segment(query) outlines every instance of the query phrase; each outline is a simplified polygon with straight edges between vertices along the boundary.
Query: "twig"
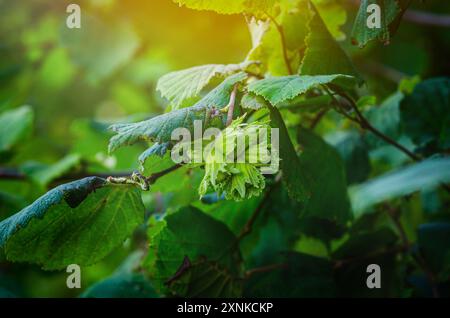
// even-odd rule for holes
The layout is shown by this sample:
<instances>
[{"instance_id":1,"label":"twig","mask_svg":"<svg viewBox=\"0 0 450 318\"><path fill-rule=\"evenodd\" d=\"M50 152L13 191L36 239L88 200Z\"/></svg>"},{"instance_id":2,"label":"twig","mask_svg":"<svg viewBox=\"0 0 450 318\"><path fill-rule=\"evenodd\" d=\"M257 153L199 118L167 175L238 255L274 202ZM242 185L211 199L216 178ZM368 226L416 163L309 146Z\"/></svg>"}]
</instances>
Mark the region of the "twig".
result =
<instances>
[{"instance_id":1,"label":"twig","mask_svg":"<svg viewBox=\"0 0 450 318\"><path fill-rule=\"evenodd\" d=\"M333 266L336 270L337 269L343 266L354 262L363 261L365 260L374 258L385 255L394 254L407 251L409 247L402 245L398 245L387 249L384 249L380 250L360 256L352 257L335 261Z\"/></svg>"},{"instance_id":2,"label":"twig","mask_svg":"<svg viewBox=\"0 0 450 318\"><path fill-rule=\"evenodd\" d=\"M290 63L287 51L287 47L285 35L283 27L279 24L278 23L275 18L266 12L265 13L273 23L277 29L277 30L280 35L281 42L283 54L283 58L287 68L289 75L293 75L294 74Z\"/></svg>"},{"instance_id":3,"label":"twig","mask_svg":"<svg viewBox=\"0 0 450 318\"><path fill-rule=\"evenodd\" d=\"M73 180L80 179L91 176L97 176L102 178L106 178L110 176L119 178L124 177L130 176L133 172L127 172L105 173L96 173L81 172L75 173L67 174L56 179L55 182L60 182ZM9 180L25 180L28 178L27 175L14 168L0 168L0 179Z\"/></svg>"},{"instance_id":4,"label":"twig","mask_svg":"<svg viewBox=\"0 0 450 318\"><path fill-rule=\"evenodd\" d=\"M360 128L366 129L381 139L395 147L404 153L409 157L415 161L420 161L421 158L391 138L385 135L375 128L370 123L362 114L358 108L354 100L349 95L344 92L337 90L335 90L340 96L347 100L357 116L357 123L362 127Z\"/></svg>"},{"instance_id":5,"label":"twig","mask_svg":"<svg viewBox=\"0 0 450 318\"><path fill-rule=\"evenodd\" d=\"M228 108L228 111L226 125L227 127L232 123L234 111L235 104L237 91L237 85L235 85L231 94L229 104L225 107Z\"/></svg>"},{"instance_id":6,"label":"twig","mask_svg":"<svg viewBox=\"0 0 450 318\"><path fill-rule=\"evenodd\" d=\"M182 164L175 164L175 165L164 170L153 174L145 179L147 180L147 181L150 185L155 183L158 179L176 170L183 166Z\"/></svg>"},{"instance_id":7,"label":"twig","mask_svg":"<svg viewBox=\"0 0 450 318\"><path fill-rule=\"evenodd\" d=\"M103 178L112 180L117 179L124 179L129 178L137 174L134 172L129 172L107 173L95 173L82 172L78 173L67 174L56 179L51 183L55 184L59 184L88 177L95 176ZM17 169L9 168L0 168L0 179L13 180L26 180L28 177ZM182 166L182 164L177 164L164 170L153 174L148 177L144 178L146 183L150 185L155 183L159 179L167 174L176 170Z\"/></svg>"},{"instance_id":8,"label":"twig","mask_svg":"<svg viewBox=\"0 0 450 318\"><path fill-rule=\"evenodd\" d=\"M312 130L317 126L320 121L325 115L328 112L329 108L324 108L314 117L310 125L309 129Z\"/></svg>"},{"instance_id":9,"label":"twig","mask_svg":"<svg viewBox=\"0 0 450 318\"><path fill-rule=\"evenodd\" d=\"M265 194L263 198L246 223L242 229L236 240L236 243L239 243L243 238L251 233L254 224L256 220L260 214L262 212L265 205L269 198L270 197L271 189L268 189Z\"/></svg>"},{"instance_id":10,"label":"twig","mask_svg":"<svg viewBox=\"0 0 450 318\"><path fill-rule=\"evenodd\" d=\"M260 267L251 269L245 272L244 279L248 279L252 276L256 274L268 272L280 269L284 269L288 267L288 265L283 263L278 263L280 264L273 264Z\"/></svg>"},{"instance_id":11,"label":"twig","mask_svg":"<svg viewBox=\"0 0 450 318\"><path fill-rule=\"evenodd\" d=\"M22 180L26 178L26 176L22 173L16 170L17 169L7 168L0 168L0 179L13 180Z\"/></svg>"},{"instance_id":12,"label":"twig","mask_svg":"<svg viewBox=\"0 0 450 318\"><path fill-rule=\"evenodd\" d=\"M437 27L446 27L446 28L450 27L450 15L439 15L427 12L418 11L414 10L407 10L404 14L404 20L410 22L422 25Z\"/></svg>"},{"instance_id":13,"label":"twig","mask_svg":"<svg viewBox=\"0 0 450 318\"><path fill-rule=\"evenodd\" d=\"M411 244L409 241L405 230L399 219L399 216L396 210L392 207L387 204L385 206L387 213L394 224L400 235L402 242L405 247L405 251L410 249ZM434 297L439 297L439 294L434 273L429 269L419 252L418 254L412 254L413 258L425 274L430 284L432 291Z\"/></svg>"}]
</instances>

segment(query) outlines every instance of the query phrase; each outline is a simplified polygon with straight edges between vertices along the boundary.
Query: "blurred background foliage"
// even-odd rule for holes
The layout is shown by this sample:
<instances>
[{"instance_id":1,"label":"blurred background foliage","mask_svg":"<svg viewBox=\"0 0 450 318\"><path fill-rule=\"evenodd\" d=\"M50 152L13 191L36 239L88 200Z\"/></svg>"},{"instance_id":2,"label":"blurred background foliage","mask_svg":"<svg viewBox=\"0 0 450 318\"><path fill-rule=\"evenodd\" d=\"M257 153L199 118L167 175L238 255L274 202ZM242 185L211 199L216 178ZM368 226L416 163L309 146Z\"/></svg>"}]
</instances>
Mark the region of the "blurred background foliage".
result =
<instances>
[{"instance_id":1,"label":"blurred background foliage","mask_svg":"<svg viewBox=\"0 0 450 318\"><path fill-rule=\"evenodd\" d=\"M17 131L13 140L0 142L0 219L6 218L31 202L69 175L131 171L137 168L137 157L145 148L143 144L120 150L108 156L107 146L111 133L106 129L110 123L140 120L163 112L167 104L155 90L157 79L170 71L210 63L238 63L244 60L251 47L251 40L244 17L237 15L219 15L212 12L189 10L168 0L77 0L82 9L82 30L70 30L65 27L67 5L73 1L29 0L0 0L0 113L9 115L1 123L0 129L13 129ZM410 78L403 86L420 79L450 75L450 32L446 29L426 26L404 21L389 46L372 42L363 50L351 45L349 35L357 9L352 1L339 1L346 9L340 33L336 34L341 44L352 56L367 83L361 90L361 95L373 96L370 100L360 101L364 105L379 105L388 113L366 112L370 121L390 134L389 122L402 94L398 89L402 79ZM369 136L362 141L359 133L348 128L347 123L330 112L316 129L335 147L345 160L349 185L359 183L372 176L402 165L408 159L388 146L374 147L379 141ZM246 243L250 266L259 266L272 257L270 251L287 245L294 239L297 251L317 256L327 255L330 246L315 238L309 237L305 223L297 224L287 212L270 219L264 212L257 237L250 237ZM0 295L5 296L9 294L30 297L77 297L81 291L66 289L64 272L43 272L36 266L3 262L0 254ZM442 193L432 190L398 200L403 202L398 208L409 210L402 217L409 237L415 241L417 225L426 220L449 220L448 200L442 200ZM83 269L83 289L111 275L145 237L145 229L141 229L112 254L96 265ZM243 223L257 203L254 199L243 203L225 202L218 206L206 206L199 202L195 203L207 212L214 209L214 217L223 220L232 229ZM144 194L144 202L148 211L162 213L171 201L171 207L191 202L196 193L195 187L190 191L162 195L156 191L150 194ZM384 216L378 212L363 217L351 227L351 233L367 234L364 230L382 223ZM450 1L414 1L412 8L438 13L450 13ZM428 296L431 292L422 274L411 273L410 284L420 286L414 293L418 296ZM370 232L371 240L380 244L391 236L381 231ZM340 230L321 223L325 236L340 237ZM284 192L278 190L275 210L283 211L282 201L289 206ZM169 193L164 186L178 183L188 185L190 180L181 181L176 174L159 187ZM335 252L347 257L348 245L364 241L356 235L353 242L347 242ZM392 283L399 291L391 291L391 295L408 296L414 291ZM345 267L338 275L338 280L347 281L355 272ZM251 295L265 295L257 281L248 289ZM342 294L353 295L361 289L348 287ZM286 122L296 122L297 118L287 114ZM291 206L284 210L289 211L296 208ZM386 262L396 261L389 257ZM406 265L395 270L406 269Z\"/></svg>"}]
</instances>

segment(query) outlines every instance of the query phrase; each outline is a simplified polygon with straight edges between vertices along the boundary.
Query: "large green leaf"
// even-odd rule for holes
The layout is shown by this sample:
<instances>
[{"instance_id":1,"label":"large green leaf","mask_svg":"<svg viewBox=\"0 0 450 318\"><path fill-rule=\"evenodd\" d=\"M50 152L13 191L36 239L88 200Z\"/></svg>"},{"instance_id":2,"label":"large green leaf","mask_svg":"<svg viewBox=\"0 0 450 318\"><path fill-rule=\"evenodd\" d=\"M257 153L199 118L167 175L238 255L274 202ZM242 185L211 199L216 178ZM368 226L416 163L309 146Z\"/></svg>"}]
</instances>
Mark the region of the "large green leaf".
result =
<instances>
[{"instance_id":1,"label":"large green leaf","mask_svg":"<svg viewBox=\"0 0 450 318\"><path fill-rule=\"evenodd\" d=\"M231 14L246 13L255 14L270 10L276 4L280 2L280 0L172 0L180 5L184 5L190 9L201 10L209 10L214 11L221 14Z\"/></svg>"},{"instance_id":2,"label":"large green leaf","mask_svg":"<svg viewBox=\"0 0 450 318\"><path fill-rule=\"evenodd\" d=\"M366 180L370 173L371 169L367 145L359 134L354 131L348 131L344 132L339 132L326 136L326 140L334 146L340 155L345 165L347 184L359 183Z\"/></svg>"},{"instance_id":3,"label":"large green leaf","mask_svg":"<svg viewBox=\"0 0 450 318\"><path fill-rule=\"evenodd\" d=\"M300 75L316 75L343 74L357 76L357 73L351 61L347 55L335 40L327 28L321 17L313 5L311 5L312 17L308 25L309 29L309 33L305 40L306 48L299 71Z\"/></svg>"},{"instance_id":4,"label":"large green leaf","mask_svg":"<svg viewBox=\"0 0 450 318\"><path fill-rule=\"evenodd\" d=\"M292 99L314 88L320 87L320 85L333 84L346 88L352 87L355 83L355 77L338 74L332 75L320 75L316 76L304 75L294 75L290 76L274 77L261 80L249 84L248 89L250 92L263 97L273 105L276 106L281 103Z\"/></svg>"},{"instance_id":5,"label":"large green leaf","mask_svg":"<svg viewBox=\"0 0 450 318\"><path fill-rule=\"evenodd\" d=\"M331 297L335 296L335 285L333 277L332 263L328 260L300 253L293 253L286 256L282 267L268 272L255 274L246 283L244 296L249 297Z\"/></svg>"},{"instance_id":6,"label":"large green leaf","mask_svg":"<svg viewBox=\"0 0 450 318\"><path fill-rule=\"evenodd\" d=\"M441 184L450 182L450 158L438 158L436 159L430 159L386 174L356 186L350 188L350 196L353 208L356 215L360 214L373 205L393 198L410 194L414 192L435 187Z\"/></svg>"},{"instance_id":7,"label":"large green leaf","mask_svg":"<svg viewBox=\"0 0 450 318\"><path fill-rule=\"evenodd\" d=\"M364 114L367 119L376 129L394 140L398 140L400 136L400 116L399 105L404 96L401 92L396 92L384 100L380 106L373 106L367 109ZM366 134L365 139L370 147L375 148L387 145L383 140L372 134Z\"/></svg>"},{"instance_id":8,"label":"large green leaf","mask_svg":"<svg viewBox=\"0 0 450 318\"><path fill-rule=\"evenodd\" d=\"M167 98L170 102L171 109L174 110L181 108L185 105L184 101L189 101L198 96L203 88L208 85L213 78L218 75L225 77L233 73L244 70L252 62L245 62L240 64L230 64L226 65L216 64L203 65L183 70L170 73L165 75L159 79L156 89L160 92L163 97Z\"/></svg>"},{"instance_id":9,"label":"large green leaf","mask_svg":"<svg viewBox=\"0 0 450 318\"><path fill-rule=\"evenodd\" d=\"M353 43L362 47L372 40L377 39L385 43L389 43L391 35L398 25L396 19L402 14L402 10L406 8L406 4L410 1L406 0L362 0L354 24L352 32L352 39ZM368 28L367 23L368 19L372 12L367 10L368 6L374 4L378 5L380 8L380 28Z\"/></svg>"},{"instance_id":10,"label":"large green leaf","mask_svg":"<svg viewBox=\"0 0 450 318\"><path fill-rule=\"evenodd\" d=\"M187 268L179 272L179 276L168 284L171 291L175 296L182 297L196 297L219 298L234 298L242 296L242 279L236 277L225 269L221 268L220 265L214 262L209 262L205 260L201 260L194 264L190 264Z\"/></svg>"},{"instance_id":11,"label":"large green leaf","mask_svg":"<svg viewBox=\"0 0 450 318\"><path fill-rule=\"evenodd\" d=\"M180 5L183 5L191 9L200 10L209 10L214 11L218 13L225 14L233 14L242 13L244 9L244 2L247 0L187 0L172 0Z\"/></svg>"},{"instance_id":12,"label":"large green leaf","mask_svg":"<svg viewBox=\"0 0 450 318\"><path fill-rule=\"evenodd\" d=\"M400 104L400 116L404 131L413 141L417 146L427 148L427 150L432 152L439 151L444 151L450 149L450 78L434 78L425 81L417 85L411 94L406 96Z\"/></svg>"},{"instance_id":13,"label":"large green leaf","mask_svg":"<svg viewBox=\"0 0 450 318\"><path fill-rule=\"evenodd\" d=\"M48 192L26 208L0 223L0 246L4 247L7 258L13 261L37 263L47 270L59 269L73 263L84 265L89 265L95 263L110 253L113 249L127 238L137 226L143 222L144 209L138 189L130 186L111 185L104 179L96 177L90 177L59 186Z\"/></svg>"},{"instance_id":14,"label":"large green leaf","mask_svg":"<svg viewBox=\"0 0 450 318\"><path fill-rule=\"evenodd\" d=\"M196 264L200 261L205 261L217 263L220 268L227 271L231 275L238 276L240 256L239 250L233 248L236 241L236 237L225 225L197 209L192 207L186 207L172 214L167 215L164 220L159 222L149 231L150 243L149 252L146 262L146 266L154 283L156 288L160 290L166 290L165 286L170 282L173 283L187 270L191 268L192 264ZM224 280L226 276L221 276Z\"/></svg>"},{"instance_id":15,"label":"large green leaf","mask_svg":"<svg viewBox=\"0 0 450 318\"><path fill-rule=\"evenodd\" d=\"M280 15L276 19L278 24L283 31L284 41L281 36L280 31L273 22L264 17L263 21L252 19L249 23L249 28L252 38L252 48L247 57L248 60L257 61L261 62L260 69L262 73L266 72L274 76L289 75L289 70L286 64L289 64L291 70L296 71L300 63L302 53L305 48L305 38L308 33L308 29L307 24L310 18L310 11L304 9L308 7L304 1L299 4L295 1L283 1L284 6ZM286 53L287 61L285 59L284 52Z\"/></svg>"},{"instance_id":16,"label":"large green leaf","mask_svg":"<svg viewBox=\"0 0 450 318\"><path fill-rule=\"evenodd\" d=\"M272 127L279 129L279 145L280 167L283 174L283 181L287 189L290 196L297 201L303 201L310 195L305 187L306 178L305 173L300 167L300 162L294 147L290 139L288 131L281 115L278 109L272 106L269 106Z\"/></svg>"},{"instance_id":17,"label":"large green leaf","mask_svg":"<svg viewBox=\"0 0 450 318\"><path fill-rule=\"evenodd\" d=\"M111 129L118 133L110 139L109 150L111 152L122 146L133 144L140 140L147 141L155 141L159 143L171 142L171 132L177 128L187 128L193 136L195 120L200 120L204 129L211 127L223 127L226 121L226 114L216 111L221 109L228 105L232 89L237 83L241 82L247 77L245 73L241 72L231 76L226 79L217 87L209 93L201 100L193 106L176 110L150 119L146 121L129 124L120 124L112 125Z\"/></svg>"},{"instance_id":18,"label":"large green leaf","mask_svg":"<svg viewBox=\"0 0 450 318\"><path fill-rule=\"evenodd\" d=\"M397 254L385 252L394 247L397 241L397 237L393 231L385 226L377 230L368 232L363 232L351 235L348 239L333 252L332 257L336 264L334 274L336 281L339 295L346 297L399 297L399 290L401 285L399 271L396 262ZM380 266L381 270L381 288L375 288L371 289L367 288L366 280L369 274L367 268L369 264L376 264Z\"/></svg>"},{"instance_id":19,"label":"large green leaf","mask_svg":"<svg viewBox=\"0 0 450 318\"><path fill-rule=\"evenodd\" d=\"M346 9L339 0L312 0L312 1L327 27L327 28L334 38L341 40L346 39L345 33L340 28L346 23L347 19L347 13Z\"/></svg>"},{"instance_id":20,"label":"large green leaf","mask_svg":"<svg viewBox=\"0 0 450 318\"><path fill-rule=\"evenodd\" d=\"M350 203L348 197L344 163L339 154L335 149L318 136L305 129L299 129L298 134L299 143L304 148L299 160L298 170L305 171L306 175L304 186L310 194L310 198L306 201L303 209L301 213L302 217L307 218L311 217L329 220L339 224L344 224L351 219Z\"/></svg>"},{"instance_id":21,"label":"large green leaf","mask_svg":"<svg viewBox=\"0 0 450 318\"><path fill-rule=\"evenodd\" d=\"M0 152L7 151L9 150L18 142L30 132L32 127L34 115L33 110L28 106L22 106L22 107L10 110L5 112L0 115Z\"/></svg>"}]
</instances>

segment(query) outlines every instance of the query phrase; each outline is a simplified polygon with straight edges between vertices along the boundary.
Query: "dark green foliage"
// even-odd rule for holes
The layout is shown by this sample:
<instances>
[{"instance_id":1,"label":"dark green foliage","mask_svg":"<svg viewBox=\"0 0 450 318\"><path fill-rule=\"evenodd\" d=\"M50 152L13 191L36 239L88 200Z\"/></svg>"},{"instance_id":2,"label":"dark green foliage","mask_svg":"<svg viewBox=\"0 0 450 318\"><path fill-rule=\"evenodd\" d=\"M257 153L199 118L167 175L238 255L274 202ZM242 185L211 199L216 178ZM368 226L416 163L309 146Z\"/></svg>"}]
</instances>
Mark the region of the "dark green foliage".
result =
<instances>
[{"instance_id":1,"label":"dark green foliage","mask_svg":"<svg viewBox=\"0 0 450 318\"><path fill-rule=\"evenodd\" d=\"M90 1L82 3L82 29L65 28L62 9L48 0L34 1L0 1L0 115L0 296L113 298L204 297L450 297L450 85L448 61L449 37L442 24L450 10L449 1L361 0L359 7L349 0L214 0ZM175 164L171 155L177 141L171 139L175 128L186 128L192 135L196 119L202 123L202 134L209 128L226 131L226 136L241 136L255 127L277 129L269 132L280 139L261 148L279 156L279 170L267 175L268 162L195 162ZM82 290L66 288L67 265L80 264ZM381 28L367 28L367 6L377 4L381 10ZM371 263L381 267L381 288L368 288L367 281ZM226 143L216 136L197 144ZM246 156L256 146L245 144ZM203 157L218 159L216 152ZM180 9L176 4L199 11ZM403 18L409 21L398 28Z\"/></svg>"},{"instance_id":2,"label":"dark green foliage","mask_svg":"<svg viewBox=\"0 0 450 318\"><path fill-rule=\"evenodd\" d=\"M406 96L402 101L400 105L402 126L406 134L411 138L418 148L422 149L429 154L450 149L450 78L435 78L419 83L411 94Z\"/></svg>"}]
</instances>

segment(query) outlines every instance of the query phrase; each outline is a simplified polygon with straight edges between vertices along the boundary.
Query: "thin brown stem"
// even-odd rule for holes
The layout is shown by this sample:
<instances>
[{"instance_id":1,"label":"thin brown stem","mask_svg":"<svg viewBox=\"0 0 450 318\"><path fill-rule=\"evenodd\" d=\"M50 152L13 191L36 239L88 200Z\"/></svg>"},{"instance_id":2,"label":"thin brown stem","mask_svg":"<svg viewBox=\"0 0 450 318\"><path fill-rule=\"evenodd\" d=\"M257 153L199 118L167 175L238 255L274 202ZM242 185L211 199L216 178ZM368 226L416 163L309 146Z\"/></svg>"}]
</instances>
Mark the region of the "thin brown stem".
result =
<instances>
[{"instance_id":1,"label":"thin brown stem","mask_svg":"<svg viewBox=\"0 0 450 318\"><path fill-rule=\"evenodd\" d=\"M227 127L231 124L233 120L233 116L234 112L235 104L237 92L237 85L235 85L232 92L230 96L230 100L228 105L226 106L228 109L226 125Z\"/></svg>"},{"instance_id":2,"label":"thin brown stem","mask_svg":"<svg viewBox=\"0 0 450 318\"><path fill-rule=\"evenodd\" d=\"M242 229L236 240L238 244L245 236L249 235L252 231L253 226L258 217L261 213L262 212L264 207L270 196L271 191L267 190L259 204L250 217Z\"/></svg>"},{"instance_id":3,"label":"thin brown stem","mask_svg":"<svg viewBox=\"0 0 450 318\"><path fill-rule=\"evenodd\" d=\"M410 22L422 25L437 27L441 27L450 28L450 15L442 15L434 14L429 12L425 12L413 10L407 10L404 14L404 20Z\"/></svg>"},{"instance_id":4,"label":"thin brown stem","mask_svg":"<svg viewBox=\"0 0 450 318\"><path fill-rule=\"evenodd\" d=\"M265 14L266 14L275 26L280 36L282 48L283 58L289 75L293 75L294 73L292 69L288 55L286 38L285 35L284 31L283 26L278 23L275 18L266 12Z\"/></svg>"},{"instance_id":5,"label":"thin brown stem","mask_svg":"<svg viewBox=\"0 0 450 318\"><path fill-rule=\"evenodd\" d=\"M381 256L386 255L401 253L407 251L408 247L403 245L397 245L386 249L382 249L365 255L348 258L337 260L334 263L334 268L337 269L348 264L350 264L356 262L363 261Z\"/></svg>"},{"instance_id":6,"label":"thin brown stem","mask_svg":"<svg viewBox=\"0 0 450 318\"><path fill-rule=\"evenodd\" d=\"M104 173L97 173L79 172L77 173L70 173L60 177L55 180L55 182L59 183L67 181L75 180L80 179L91 176L95 176L105 178L112 176L117 178L130 176L133 172L126 172ZM0 168L0 179L7 180L26 180L28 176L17 169L13 168Z\"/></svg>"},{"instance_id":7,"label":"thin brown stem","mask_svg":"<svg viewBox=\"0 0 450 318\"><path fill-rule=\"evenodd\" d=\"M88 177L95 176L102 178L115 180L114 179L128 178L132 176L134 172L127 172L105 173L98 173L81 172L75 173L67 174L58 178L52 182L52 185L57 185L63 183ZM26 180L28 177L24 174L18 170L13 168L0 168L0 179L13 180ZM150 185L154 183L160 178L171 172L175 171L183 165L177 164L162 171L153 174L146 178L145 177L146 182Z\"/></svg>"},{"instance_id":8,"label":"thin brown stem","mask_svg":"<svg viewBox=\"0 0 450 318\"><path fill-rule=\"evenodd\" d=\"M329 109L328 108L324 108L315 116L311 122L310 126L310 130L314 130L315 128L319 123L324 116L325 116Z\"/></svg>"},{"instance_id":9,"label":"thin brown stem","mask_svg":"<svg viewBox=\"0 0 450 318\"><path fill-rule=\"evenodd\" d=\"M244 279L248 279L252 277L252 276L256 274L270 272L275 270L287 268L289 266L288 265L283 263L279 263L277 264L273 264L260 267L251 269L245 272Z\"/></svg>"},{"instance_id":10,"label":"thin brown stem","mask_svg":"<svg viewBox=\"0 0 450 318\"><path fill-rule=\"evenodd\" d=\"M405 251L410 251L411 244L407 237L406 231L400 221L398 211L389 205L386 204L385 207L386 211L393 223L399 233L402 243L405 248ZM425 274L430 284L432 290L433 296L435 298L439 297L438 286L437 288L436 278L434 274L428 267L425 261L419 253L413 254L413 258Z\"/></svg>"},{"instance_id":11,"label":"thin brown stem","mask_svg":"<svg viewBox=\"0 0 450 318\"><path fill-rule=\"evenodd\" d=\"M414 161L420 161L421 158L391 138L385 135L378 130L373 126L370 123L363 115L358 108L354 100L349 95L344 92L340 91L336 91L340 96L347 100L355 113L357 117L357 123L362 127L360 128L366 129L381 139L400 150Z\"/></svg>"},{"instance_id":12,"label":"thin brown stem","mask_svg":"<svg viewBox=\"0 0 450 318\"><path fill-rule=\"evenodd\" d=\"M164 170L153 174L145 179L147 180L147 181L150 185L155 183L158 179L182 167L182 164L175 164L175 165Z\"/></svg>"}]
</instances>

